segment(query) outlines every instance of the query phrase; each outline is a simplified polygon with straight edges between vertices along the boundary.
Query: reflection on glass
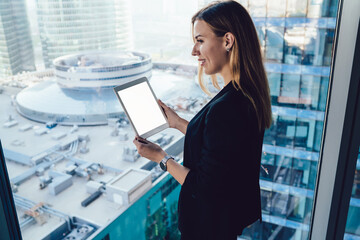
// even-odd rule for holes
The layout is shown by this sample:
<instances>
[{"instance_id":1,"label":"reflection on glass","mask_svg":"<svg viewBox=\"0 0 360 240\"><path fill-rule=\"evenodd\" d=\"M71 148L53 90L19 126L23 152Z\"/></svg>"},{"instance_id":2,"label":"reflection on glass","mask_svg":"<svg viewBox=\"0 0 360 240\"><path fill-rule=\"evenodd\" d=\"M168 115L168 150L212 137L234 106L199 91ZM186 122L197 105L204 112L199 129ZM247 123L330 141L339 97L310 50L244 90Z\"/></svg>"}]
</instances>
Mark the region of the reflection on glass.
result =
<instances>
[{"instance_id":1,"label":"reflection on glass","mask_svg":"<svg viewBox=\"0 0 360 240\"><path fill-rule=\"evenodd\" d=\"M323 1L327 3L325 9L323 11L323 17L335 17L337 16L338 8L338 4L339 0L325 0L327 1Z\"/></svg>"},{"instance_id":2,"label":"reflection on glass","mask_svg":"<svg viewBox=\"0 0 360 240\"><path fill-rule=\"evenodd\" d=\"M357 164L356 167L353 186L352 191L348 213L346 226L344 238L345 240L352 239L359 239L360 237L360 223L359 219L360 213L360 154L358 154Z\"/></svg>"},{"instance_id":3,"label":"reflection on glass","mask_svg":"<svg viewBox=\"0 0 360 240\"><path fill-rule=\"evenodd\" d=\"M272 145L276 145L277 134L276 129L277 129L277 125L278 115L274 114L272 116L272 123L269 129L266 129L265 132L263 143L265 144ZM265 151L264 153L266 153Z\"/></svg>"},{"instance_id":4,"label":"reflection on glass","mask_svg":"<svg viewBox=\"0 0 360 240\"><path fill-rule=\"evenodd\" d=\"M307 28L305 33L304 44L304 52L303 65L327 66L331 65L330 64L331 58L331 49L328 47L332 47L334 35L333 36L333 31L323 29L311 28Z\"/></svg>"},{"instance_id":5,"label":"reflection on glass","mask_svg":"<svg viewBox=\"0 0 360 240\"><path fill-rule=\"evenodd\" d=\"M279 73L268 73L267 78L268 76L269 85L270 89L270 93L272 100L272 104L277 104L278 98L280 94L281 75L280 73Z\"/></svg>"},{"instance_id":6,"label":"reflection on glass","mask_svg":"<svg viewBox=\"0 0 360 240\"><path fill-rule=\"evenodd\" d=\"M289 169L291 168L292 163L292 159L289 157L282 155L278 156L276 156L275 166L274 166L276 169L274 173L273 180L273 182L280 183L288 185L290 184L290 173Z\"/></svg>"},{"instance_id":7,"label":"reflection on glass","mask_svg":"<svg viewBox=\"0 0 360 240\"><path fill-rule=\"evenodd\" d=\"M324 54L324 58L323 65L326 66L330 66L331 62L332 54L332 48L334 40L334 30L329 29L329 30L326 31L326 40L324 44L325 44Z\"/></svg>"},{"instance_id":8,"label":"reflection on glass","mask_svg":"<svg viewBox=\"0 0 360 240\"><path fill-rule=\"evenodd\" d=\"M314 144L314 148L313 150L317 152L321 151L320 150L321 140L322 136L323 126L324 122L322 121L316 121L315 127Z\"/></svg>"},{"instance_id":9,"label":"reflection on glass","mask_svg":"<svg viewBox=\"0 0 360 240\"><path fill-rule=\"evenodd\" d=\"M282 63L283 55L284 35L284 28L280 27L268 27L266 30L266 41L265 39L266 44L266 48L265 53L266 51L266 57L267 61L276 62Z\"/></svg>"},{"instance_id":10,"label":"reflection on glass","mask_svg":"<svg viewBox=\"0 0 360 240\"><path fill-rule=\"evenodd\" d=\"M330 16L328 17L335 17L336 15L338 0L312 0L308 2L308 6L307 17L312 18L317 18Z\"/></svg>"},{"instance_id":11,"label":"reflection on glass","mask_svg":"<svg viewBox=\"0 0 360 240\"><path fill-rule=\"evenodd\" d=\"M329 82L329 78L327 77L323 77L321 78L320 93L318 106L318 110L323 111L325 111L327 95Z\"/></svg>"},{"instance_id":12,"label":"reflection on glass","mask_svg":"<svg viewBox=\"0 0 360 240\"><path fill-rule=\"evenodd\" d=\"M266 5L267 1L265 0L257 0L255 1L249 1L249 12L252 17L265 17L266 15Z\"/></svg>"},{"instance_id":13,"label":"reflection on glass","mask_svg":"<svg viewBox=\"0 0 360 240\"><path fill-rule=\"evenodd\" d=\"M295 146L294 146L296 149L307 150L311 151L313 147L313 140L315 124L315 120L311 119L303 118L297 118L296 126L295 139Z\"/></svg>"},{"instance_id":14,"label":"reflection on glass","mask_svg":"<svg viewBox=\"0 0 360 240\"><path fill-rule=\"evenodd\" d=\"M283 74L282 79L282 85L279 100L280 103L284 103L293 104L299 103L299 99L300 81L300 75L294 74Z\"/></svg>"},{"instance_id":15,"label":"reflection on glass","mask_svg":"<svg viewBox=\"0 0 360 240\"><path fill-rule=\"evenodd\" d=\"M286 7L286 0L270 0L272 1L268 1L267 8L267 17L285 17Z\"/></svg>"},{"instance_id":16,"label":"reflection on glass","mask_svg":"<svg viewBox=\"0 0 360 240\"><path fill-rule=\"evenodd\" d=\"M307 1L301 0L287 0L287 6L286 17L305 17L306 15L307 5Z\"/></svg>"},{"instance_id":17,"label":"reflection on glass","mask_svg":"<svg viewBox=\"0 0 360 240\"><path fill-rule=\"evenodd\" d=\"M322 17L322 10L325 8L323 7L325 3L323 0L316 0L314 1L309 1L307 16L307 17L311 18L315 18Z\"/></svg>"},{"instance_id":18,"label":"reflection on glass","mask_svg":"<svg viewBox=\"0 0 360 240\"><path fill-rule=\"evenodd\" d=\"M317 76L309 75L302 75L301 79L300 98L302 101L307 107L308 108L316 110L319 100L320 89L321 77Z\"/></svg>"},{"instance_id":19,"label":"reflection on glass","mask_svg":"<svg viewBox=\"0 0 360 240\"><path fill-rule=\"evenodd\" d=\"M310 168L311 162L303 159L299 159L295 158L293 160L292 170L293 170L291 181L291 185L295 187L306 188L308 187L309 183L310 172Z\"/></svg>"},{"instance_id":20,"label":"reflection on glass","mask_svg":"<svg viewBox=\"0 0 360 240\"><path fill-rule=\"evenodd\" d=\"M265 40L265 31L266 33L265 27L256 26L256 29L258 36L261 48L262 53L264 56Z\"/></svg>"},{"instance_id":21,"label":"reflection on glass","mask_svg":"<svg viewBox=\"0 0 360 240\"><path fill-rule=\"evenodd\" d=\"M285 39L284 56L284 63L289 64L300 64L302 59L303 49L304 51L305 37L305 28L301 27L293 27L291 28L287 28L285 32L284 39Z\"/></svg>"},{"instance_id":22,"label":"reflection on glass","mask_svg":"<svg viewBox=\"0 0 360 240\"><path fill-rule=\"evenodd\" d=\"M293 148L294 144L295 131L294 130L296 119L296 117L284 116L279 116L278 118L276 130L277 134L276 145L284 147Z\"/></svg>"},{"instance_id":23,"label":"reflection on glass","mask_svg":"<svg viewBox=\"0 0 360 240\"><path fill-rule=\"evenodd\" d=\"M303 64L306 65L322 65L323 59L324 47L324 43L325 39L324 36L325 30L321 29L311 28L307 28L305 33L304 44L305 45L304 49L304 53Z\"/></svg>"}]
</instances>

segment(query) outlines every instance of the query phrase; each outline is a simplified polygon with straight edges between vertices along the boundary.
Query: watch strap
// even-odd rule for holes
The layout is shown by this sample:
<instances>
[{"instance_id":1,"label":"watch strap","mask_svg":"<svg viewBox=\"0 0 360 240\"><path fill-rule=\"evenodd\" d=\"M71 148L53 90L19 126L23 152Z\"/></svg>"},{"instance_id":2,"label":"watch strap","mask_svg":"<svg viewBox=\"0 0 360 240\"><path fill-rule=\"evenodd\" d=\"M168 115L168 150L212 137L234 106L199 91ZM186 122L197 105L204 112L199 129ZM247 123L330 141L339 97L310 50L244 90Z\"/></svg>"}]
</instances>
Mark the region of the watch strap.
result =
<instances>
[{"instance_id":1,"label":"watch strap","mask_svg":"<svg viewBox=\"0 0 360 240\"><path fill-rule=\"evenodd\" d=\"M165 171L167 171L167 163L169 159L173 159L175 158L170 155L166 155L161 161L159 164L161 169Z\"/></svg>"}]
</instances>

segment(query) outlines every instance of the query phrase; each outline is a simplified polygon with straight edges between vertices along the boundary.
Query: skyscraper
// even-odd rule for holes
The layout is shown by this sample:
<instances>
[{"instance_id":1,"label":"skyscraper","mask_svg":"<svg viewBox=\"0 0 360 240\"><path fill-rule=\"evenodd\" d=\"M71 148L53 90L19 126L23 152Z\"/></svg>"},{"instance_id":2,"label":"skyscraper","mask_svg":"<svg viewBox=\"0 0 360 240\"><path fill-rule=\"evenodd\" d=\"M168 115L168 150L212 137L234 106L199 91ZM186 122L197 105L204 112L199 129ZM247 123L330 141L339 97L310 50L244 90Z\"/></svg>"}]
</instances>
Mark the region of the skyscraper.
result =
<instances>
[{"instance_id":1,"label":"skyscraper","mask_svg":"<svg viewBox=\"0 0 360 240\"><path fill-rule=\"evenodd\" d=\"M46 67L51 66L54 59L60 56L91 50L106 49L116 49L125 50L132 47L131 15L129 9L128 0L121 0L117 1L109 0L93 0L95 1L79 0L62 1L52 0L37 0L37 14L44 61Z\"/></svg>"},{"instance_id":2,"label":"skyscraper","mask_svg":"<svg viewBox=\"0 0 360 240\"><path fill-rule=\"evenodd\" d=\"M0 69L0 77L3 77L15 74L25 70L30 71L35 70L34 57L32 43L29 28L29 21L28 23L25 0L4 0L0 2L0 65L3 65Z\"/></svg>"},{"instance_id":3,"label":"skyscraper","mask_svg":"<svg viewBox=\"0 0 360 240\"><path fill-rule=\"evenodd\" d=\"M269 82L272 102L273 122L271 128L265 132L260 180L262 203L263 224L256 224L242 233L245 238L258 239L307 239L311 215L324 119L330 71L332 49L336 24L338 0L305 1L301 0L238 0L249 12L256 27L265 61L265 65ZM213 1L202 0L204 5Z\"/></svg>"}]
</instances>

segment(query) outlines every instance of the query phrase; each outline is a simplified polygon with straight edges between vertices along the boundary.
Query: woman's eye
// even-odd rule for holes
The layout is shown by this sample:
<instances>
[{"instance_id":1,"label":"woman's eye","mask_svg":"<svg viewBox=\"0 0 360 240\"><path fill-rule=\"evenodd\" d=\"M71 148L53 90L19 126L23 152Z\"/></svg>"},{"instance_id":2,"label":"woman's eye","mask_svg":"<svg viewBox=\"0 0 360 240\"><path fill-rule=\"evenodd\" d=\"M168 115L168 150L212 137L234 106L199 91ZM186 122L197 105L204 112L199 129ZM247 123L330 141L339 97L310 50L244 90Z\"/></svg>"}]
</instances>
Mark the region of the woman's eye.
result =
<instances>
[{"instance_id":1,"label":"woman's eye","mask_svg":"<svg viewBox=\"0 0 360 240\"><path fill-rule=\"evenodd\" d=\"M203 41L204 40L197 39L197 42L202 43Z\"/></svg>"}]
</instances>

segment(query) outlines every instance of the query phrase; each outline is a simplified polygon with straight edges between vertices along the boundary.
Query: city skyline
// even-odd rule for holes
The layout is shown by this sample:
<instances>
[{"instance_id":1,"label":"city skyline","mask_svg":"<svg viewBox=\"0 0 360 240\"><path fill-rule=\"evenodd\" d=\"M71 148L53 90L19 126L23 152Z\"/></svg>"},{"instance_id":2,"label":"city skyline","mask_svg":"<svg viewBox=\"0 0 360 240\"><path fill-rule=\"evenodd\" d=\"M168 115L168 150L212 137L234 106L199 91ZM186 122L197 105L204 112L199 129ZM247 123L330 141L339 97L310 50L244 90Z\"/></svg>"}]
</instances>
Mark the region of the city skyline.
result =
<instances>
[{"instance_id":1,"label":"city skyline","mask_svg":"<svg viewBox=\"0 0 360 240\"><path fill-rule=\"evenodd\" d=\"M254 236L254 239L265 239L278 236L284 238L307 239L311 216L324 120L331 68L332 52L335 34L338 0L310 1L278 0L276 4L269 4L270 0L259 1L243 0L241 1L251 14L257 30L263 53L271 92L273 117L273 125L265 133L263 149L262 164L265 168L261 170L260 182L262 196L263 224L255 224L244 232L244 238ZM156 11L151 13L147 8L135 10L134 4L130 7L132 18L137 20L132 20L132 46L153 55L153 61L168 63L167 67L172 68L171 63L180 63L193 66L195 62L190 55L191 43L190 21L185 20L196 9L186 10L183 4L180 8L175 1L166 2L158 0L152 4ZM356 212L360 207L360 195L355 192L351 202L351 211ZM193 7L200 7L210 2L203 0L195 3L186 2ZM347 232L348 239L358 234L357 229ZM38 30L45 32L45 27ZM51 54L46 58L51 59ZM138 0L137 3L145 2Z\"/></svg>"}]
</instances>

